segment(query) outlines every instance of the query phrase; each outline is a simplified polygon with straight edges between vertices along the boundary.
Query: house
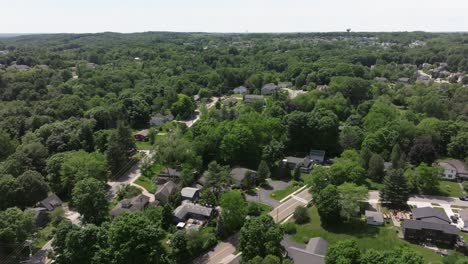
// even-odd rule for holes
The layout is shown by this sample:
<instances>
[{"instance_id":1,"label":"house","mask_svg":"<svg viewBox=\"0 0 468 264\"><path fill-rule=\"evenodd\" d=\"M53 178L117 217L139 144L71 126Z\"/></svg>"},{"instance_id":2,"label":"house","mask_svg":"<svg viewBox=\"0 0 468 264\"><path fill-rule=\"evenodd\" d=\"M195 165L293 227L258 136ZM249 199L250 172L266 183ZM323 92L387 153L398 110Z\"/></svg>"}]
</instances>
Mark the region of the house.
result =
<instances>
[{"instance_id":1,"label":"house","mask_svg":"<svg viewBox=\"0 0 468 264\"><path fill-rule=\"evenodd\" d=\"M437 164L443 168L442 177L442 178L447 179L456 180L454 179L463 180L467 180L468 178L468 170L464 162L460 160L452 159L453 160L442 161L444 162L440 162Z\"/></svg>"},{"instance_id":2,"label":"house","mask_svg":"<svg viewBox=\"0 0 468 264\"><path fill-rule=\"evenodd\" d=\"M223 105L226 106L231 106L235 105L238 101L238 99L236 98L230 97L232 98L228 98L223 101Z\"/></svg>"},{"instance_id":3,"label":"house","mask_svg":"<svg viewBox=\"0 0 468 264\"><path fill-rule=\"evenodd\" d=\"M149 129L146 129L142 130L138 132L134 135L134 138L139 141L146 141L148 138L150 130Z\"/></svg>"},{"instance_id":4,"label":"house","mask_svg":"<svg viewBox=\"0 0 468 264\"><path fill-rule=\"evenodd\" d=\"M49 212L46 208L42 207L37 207L35 208L28 208L24 211L29 212L33 213L33 217L35 224L36 227L42 227L46 225L49 221Z\"/></svg>"},{"instance_id":5,"label":"house","mask_svg":"<svg viewBox=\"0 0 468 264\"><path fill-rule=\"evenodd\" d=\"M398 78L397 81L399 83L409 83L409 81L410 79L406 77L401 77L403 78Z\"/></svg>"},{"instance_id":6,"label":"house","mask_svg":"<svg viewBox=\"0 0 468 264\"><path fill-rule=\"evenodd\" d=\"M279 82L278 84L278 88L288 88L293 86L292 82Z\"/></svg>"},{"instance_id":7,"label":"house","mask_svg":"<svg viewBox=\"0 0 468 264\"><path fill-rule=\"evenodd\" d=\"M195 204L190 202L186 202L184 203L183 203L179 206L173 211L174 217L174 219L177 223L184 222L188 219L209 220L213 214L214 210L213 208L203 206L199 204Z\"/></svg>"},{"instance_id":8,"label":"house","mask_svg":"<svg viewBox=\"0 0 468 264\"><path fill-rule=\"evenodd\" d=\"M325 156L326 152L322 150L311 150L309 154L309 158L316 164L323 164L325 160Z\"/></svg>"},{"instance_id":9,"label":"house","mask_svg":"<svg viewBox=\"0 0 468 264\"><path fill-rule=\"evenodd\" d=\"M462 231L468 231L468 209L463 209L458 212L459 217L458 226Z\"/></svg>"},{"instance_id":10,"label":"house","mask_svg":"<svg viewBox=\"0 0 468 264\"><path fill-rule=\"evenodd\" d=\"M388 82L388 79L384 77L375 77L375 81L380 82L384 82L384 83Z\"/></svg>"},{"instance_id":11,"label":"house","mask_svg":"<svg viewBox=\"0 0 468 264\"><path fill-rule=\"evenodd\" d=\"M155 200L159 201L160 204L167 204L169 201L170 196L175 192L178 187L173 181L168 181L159 188L158 189L155 194Z\"/></svg>"},{"instance_id":12,"label":"house","mask_svg":"<svg viewBox=\"0 0 468 264\"><path fill-rule=\"evenodd\" d=\"M43 200L38 203L38 207L42 207L47 209L47 211L51 211L58 207L62 205L63 202L62 201L56 194L52 194Z\"/></svg>"},{"instance_id":13,"label":"house","mask_svg":"<svg viewBox=\"0 0 468 264\"><path fill-rule=\"evenodd\" d=\"M193 98L195 102L199 102L200 100L200 95L196 94L198 95L194 95Z\"/></svg>"},{"instance_id":14,"label":"house","mask_svg":"<svg viewBox=\"0 0 468 264\"><path fill-rule=\"evenodd\" d=\"M188 187L184 187L186 188L182 188L181 193L182 201L189 201L195 203L198 201L200 195L200 191L198 188Z\"/></svg>"},{"instance_id":15,"label":"house","mask_svg":"<svg viewBox=\"0 0 468 264\"><path fill-rule=\"evenodd\" d=\"M329 87L326 85L317 85L316 88L317 90L322 91L327 89Z\"/></svg>"},{"instance_id":16,"label":"house","mask_svg":"<svg viewBox=\"0 0 468 264\"><path fill-rule=\"evenodd\" d=\"M367 224L372 225L382 225L384 224L384 220L383 215L381 212L370 211L366 210L365 212L366 220Z\"/></svg>"},{"instance_id":17,"label":"house","mask_svg":"<svg viewBox=\"0 0 468 264\"><path fill-rule=\"evenodd\" d=\"M249 103L258 102L264 103L264 96L262 95L244 95L243 100L245 103Z\"/></svg>"},{"instance_id":18,"label":"house","mask_svg":"<svg viewBox=\"0 0 468 264\"><path fill-rule=\"evenodd\" d=\"M316 237L309 240L305 249L295 247L291 247L287 248L288 256L292 258L295 264L325 264L325 258L329 245L327 241L320 237Z\"/></svg>"},{"instance_id":19,"label":"house","mask_svg":"<svg viewBox=\"0 0 468 264\"><path fill-rule=\"evenodd\" d=\"M247 87L243 86L240 86L238 87L234 89L233 88L233 93L236 94L248 94L249 91Z\"/></svg>"},{"instance_id":20,"label":"house","mask_svg":"<svg viewBox=\"0 0 468 264\"><path fill-rule=\"evenodd\" d=\"M160 126L164 124L166 122L174 120L174 116L172 114L164 115L159 113L153 116L152 116L149 122L150 126Z\"/></svg>"},{"instance_id":21,"label":"house","mask_svg":"<svg viewBox=\"0 0 468 264\"><path fill-rule=\"evenodd\" d=\"M110 212L111 217L112 216L117 216L125 212L133 212L142 210L148 206L150 198L145 195L141 194L131 199L124 199L117 204Z\"/></svg>"},{"instance_id":22,"label":"house","mask_svg":"<svg viewBox=\"0 0 468 264\"><path fill-rule=\"evenodd\" d=\"M421 208L416 208L412 210L413 219L405 219L401 226L401 231L404 239L417 242L424 242L429 241L435 244L454 245L458 239L459 230L455 225L451 225L451 222L447 215L443 212L430 207L423 207Z\"/></svg>"},{"instance_id":23,"label":"house","mask_svg":"<svg viewBox=\"0 0 468 264\"><path fill-rule=\"evenodd\" d=\"M311 170L313 165L313 161L308 157L306 157L302 158L298 157L289 156L280 161L280 167L285 168L293 169L297 166L301 166L300 167L301 172L305 173L309 173Z\"/></svg>"},{"instance_id":24,"label":"house","mask_svg":"<svg viewBox=\"0 0 468 264\"><path fill-rule=\"evenodd\" d=\"M236 167L231 170L230 174L232 178L235 185L239 187L240 187L247 173L251 173L256 176L256 172L252 170L245 168L240 167Z\"/></svg>"},{"instance_id":25,"label":"house","mask_svg":"<svg viewBox=\"0 0 468 264\"><path fill-rule=\"evenodd\" d=\"M173 182L177 183L180 181L181 173L178 169L170 168L165 168L160 171L157 178L157 183L158 185L163 184L169 181L173 181Z\"/></svg>"},{"instance_id":26,"label":"house","mask_svg":"<svg viewBox=\"0 0 468 264\"><path fill-rule=\"evenodd\" d=\"M10 66L9 65L8 69L15 69L20 71L24 71L32 69L29 66L25 65L19 65L15 64Z\"/></svg>"},{"instance_id":27,"label":"house","mask_svg":"<svg viewBox=\"0 0 468 264\"><path fill-rule=\"evenodd\" d=\"M265 84L261 89L261 94L264 95L270 95L272 94L280 88L275 84L273 83L267 83L269 84Z\"/></svg>"}]
</instances>

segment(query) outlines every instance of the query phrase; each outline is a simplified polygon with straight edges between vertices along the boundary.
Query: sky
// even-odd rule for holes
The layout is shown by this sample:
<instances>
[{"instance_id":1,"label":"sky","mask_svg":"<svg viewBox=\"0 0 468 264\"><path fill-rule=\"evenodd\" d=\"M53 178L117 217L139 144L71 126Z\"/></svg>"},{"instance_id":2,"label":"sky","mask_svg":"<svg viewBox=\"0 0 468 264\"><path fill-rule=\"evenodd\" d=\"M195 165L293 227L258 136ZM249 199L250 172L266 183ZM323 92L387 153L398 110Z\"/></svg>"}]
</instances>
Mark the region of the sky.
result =
<instances>
[{"instance_id":1,"label":"sky","mask_svg":"<svg viewBox=\"0 0 468 264\"><path fill-rule=\"evenodd\" d=\"M468 0L293 0L151 0L0 0L0 33L91 33L108 31L125 33L151 31L204 32L314 32L345 31L348 27L355 31L468 31Z\"/></svg>"}]
</instances>

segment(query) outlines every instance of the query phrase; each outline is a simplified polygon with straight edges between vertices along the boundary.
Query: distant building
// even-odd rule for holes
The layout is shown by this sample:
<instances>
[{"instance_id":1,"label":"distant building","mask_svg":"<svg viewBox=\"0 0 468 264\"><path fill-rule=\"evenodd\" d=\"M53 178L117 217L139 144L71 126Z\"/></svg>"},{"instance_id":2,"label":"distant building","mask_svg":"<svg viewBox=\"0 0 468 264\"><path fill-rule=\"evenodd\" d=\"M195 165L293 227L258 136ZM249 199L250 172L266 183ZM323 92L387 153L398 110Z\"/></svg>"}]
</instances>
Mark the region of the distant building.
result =
<instances>
[{"instance_id":1,"label":"distant building","mask_svg":"<svg viewBox=\"0 0 468 264\"><path fill-rule=\"evenodd\" d=\"M384 77L375 77L375 80L378 82L384 82L384 83L388 82L388 79Z\"/></svg>"},{"instance_id":2,"label":"distant building","mask_svg":"<svg viewBox=\"0 0 468 264\"><path fill-rule=\"evenodd\" d=\"M160 126L164 124L166 122L174 120L174 116L171 114L164 115L159 113L153 116L152 116L149 122L150 126Z\"/></svg>"},{"instance_id":3,"label":"distant building","mask_svg":"<svg viewBox=\"0 0 468 264\"><path fill-rule=\"evenodd\" d=\"M228 98L223 101L223 105L226 106L235 105L238 101L238 99L236 98L230 97L232 98Z\"/></svg>"},{"instance_id":4,"label":"distant building","mask_svg":"<svg viewBox=\"0 0 468 264\"><path fill-rule=\"evenodd\" d=\"M278 84L278 88L288 88L293 86L292 82L279 82Z\"/></svg>"},{"instance_id":5,"label":"distant building","mask_svg":"<svg viewBox=\"0 0 468 264\"><path fill-rule=\"evenodd\" d=\"M188 202L185 202L175 209L173 213L174 215L174 219L177 223L181 222L185 222L189 218L201 220L209 220L211 217L214 211L214 209L212 208Z\"/></svg>"},{"instance_id":6,"label":"distant building","mask_svg":"<svg viewBox=\"0 0 468 264\"><path fill-rule=\"evenodd\" d=\"M139 141L147 141L148 139L149 134L150 130L149 129L145 129L143 130L142 130L138 132L134 135L134 138Z\"/></svg>"},{"instance_id":7,"label":"distant building","mask_svg":"<svg viewBox=\"0 0 468 264\"><path fill-rule=\"evenodd\" d=\"M445 179L452 180L467 180L468 178L468 170L464 162L460 160L452 159L453 160L448 160L441 162L437 164L442 167L443 171L441 177Z\"/></svg>"},{"instance_id":8,"label":"distant building","mask_svg":"<svg viewBox=\"0 0 468 264\"><path fill-rule=\"evenodd\" d=\"M174 181L172 182L177 183L180 181L181 173L178 169L170 168L163 168L159 173L157 179L157 184L163 184L169 181Z\"/></svg>"},{"instance_id":9,"label":"distant building","mask_svg":"<svg viewBox=\"0 0 468 264\"><path fill-rule=\"evenodd\" d=\"M170 196L174 193L175 193L179 186L172 181L167 181L165 184L158 188L158 189L155 194L155 200L159 201L160 204L167 204L169 201Z\"/></svg>"},{"instance_id":10,"label":"distant building","mask_svg":"<svg viewBox=\"0 0 468 264\"><path fill-rule=\"evenodd\" d=\"M365 212L366 220L367 224L372 225L383 225L384 223L384 221L383 214L379 212L371 211L366 210Z\"/></svg>"},{"instance_id":11,"label":"distant building","mask_svg":"<svg viewBox=\"0 0 468 264\"><path fill-rule=\"evenodd\" d=\"M63 202L62 201L56 194L52 194L43 200L39 202L38 207L42 207L48 209L46 210L51 211L55 209L56 208L61 206Z\"/></svg>"},{"instance_id":12,"label":"distant building","mask_svg":"<svg viewBox=\"0 0 468 264\"><path fill-rule=\"evenodd\" d=\"M247 103L259 102L264 103L264 96L262 95L244 95L243 99L244 103L245 103L249 104Z\"/></svg>"},{"instance_id":13,"label":"distant building","mask_svg":"<svg viewBox=\"0 0 468 264\"><path fill-rule=\"evenodd\" d=\"M125 212L131 212L138 211L142 210L148 206L150 198L145 195L141 194L131 199L125 199L121 201L110 211L110 215L113 216L117 216Z\"/></svg>"},{"instance_id":14,"label":"distant building","mask_svg":"<svg viewBox=\"0 0 468 264\"><path fill-rule=\"evenodd\" d=\"M15 64L10 66L9 65L8 69L15 69L20 71L24 71L32 69L29 66L25 65L17 65Z\"/></svg>"},{"instance_id":15,"label":"distant building","mask_svg":"<svg viewBox=\"0 0 468 264\"><path fill-rule=\"evenodd\" d=\"M404 77L400 78L398 78L397 81L399 83L409 83L410 78Z\"/></svg>"},{"instance_id":16,"label":"distant building","mask_svg":"<svg viewBox=\"0 0 468 264\"><path fill-rule=\"evenodd\" d=\"M305 249L295 247L291 247L287 248L288 255L293 259L295 264L325 264L325 258L329 245L327 241L320 237L316 237L309 240Z\"/></svg>"},{"instance_id":17,"label":"distant building","mask_svg":"<svg viewBox=\"0 0 468 264\"><path fill-rule=\"evenodd\" d=\"M310 159L315 163L318 164L323 164L325 160L325 156L326 152L322 150L311 150L309 154Z\"/></svg>"},{"instance_id":18,"label":"distant building","mask_svg":"<svg viewBox=\"0 0 468 264\"><path fill-rule=\"evenodd\" d=\"M182 188L181 193L182 201L189 201L193 203L196 203L198 200L200 196L200 191L198 188L188 187L184 187L186 188Z\"/></svg>"},{"instance_id":19,"label":"distant building","mask_svg":"<svg viewBox=\"0 0 468 264\"><path fill-rule=\"evenodd\" d=\"M248 88L244 86L240 86L238 87L233 89L233 93L236 94L248 94L249 92Z\"/></svg>"},{"instance_id":20,"label":"distant building","mask_svg":"<svg viewBox=\"0 0 468 264\"><path fill-rule=\"evenodd\" d=\"M261 94L264 95L270 95L272 94L280 88L275 84L273 83L267 83L269 84L265 84L261 89Z\"/></svg>"},{"instance_id":21,"label":"distant building","mask_svg":"<svg viewBox=\"0 0 468 264\"><path fill-rule=\"evenodd\" d=\"M280 161L280 167L285 168L293 169L297 166L301 166L300 167L301 172L305 173L309 173L311 170L313 166L313 162L308 156L303 158L299 157L287 156L289 157L287 157Z\"/></svg>"},{"instance_id":22,"label":"distant building","mask_svg":"<svg viewBox=\"0 0 468 264\"><path fill-rule=\"evenodd\" d=\"M37 207L35 208L28 208L24 211L31 212L32 212L34 221L36 227L42 227L46 225L49 221L49 210L43 207Z\"/></svg>"},{"instance_id":23,"label":"distant building","mask_svg":"<svg viewBox=\"0 0 468 264\"><path fill-rule=\"evenodd\" d=\"M256 171L241 167L236 167L231 170L230 174L232 178L233 182L236 186L240 187L247 173L252 173L250 174L256 175Z\"/></svg>"},{"instance_id":24,"label":"distant building","mask_svg":"<svg viewBox=\"0 0 468 264\"><path fill-rule=\"evenodd\" d=\"M327 89L329 87L326 85L317 85L316 88L316 90L323 91Z\"/></svg>"}]
</instances>

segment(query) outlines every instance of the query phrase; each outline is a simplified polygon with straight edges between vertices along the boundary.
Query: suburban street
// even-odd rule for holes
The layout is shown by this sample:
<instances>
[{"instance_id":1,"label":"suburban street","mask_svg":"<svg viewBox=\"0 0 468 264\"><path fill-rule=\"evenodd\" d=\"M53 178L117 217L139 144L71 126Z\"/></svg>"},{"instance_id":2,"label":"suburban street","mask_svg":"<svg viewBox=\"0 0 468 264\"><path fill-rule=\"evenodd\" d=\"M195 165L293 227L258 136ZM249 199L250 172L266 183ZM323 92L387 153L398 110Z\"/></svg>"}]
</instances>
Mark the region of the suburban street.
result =
<instances>
[{"instance_id":1,"label":"suburban street","mask_svg":"<svg viewBox=\"0 0 468 264\"><path fill-rule=\"evenodd\" d=\"M192 119L183 121L178 121L176 122L185 123L189 129L192 126L200 119L201 115L200 109L199 108L195 111L195 115ZM212 97L210 103L206 104L206 108L209 109L215 105L218 100L220 100L220 97Z\"/></svg>"},{"instance_id":2,"label":"suburban street","mask_svg":"<svg viewBox=\"0 0 468 264\"><path fill-rule=\"evenodd\" d=\"M237 255L232 254L236 251L238 241L238 237L239 233L235 234L235 235L220 243L209 252L200 257L193 262L196 264L225 264L232 263L237 261ZM291 215L298 206L304 206L310 202L312 198L308 188L304 189L296 194L295 193L291 194L289 199L288 199L272 210L269 214L277 223L281 222Z\"/></svg>"}]
</instances>

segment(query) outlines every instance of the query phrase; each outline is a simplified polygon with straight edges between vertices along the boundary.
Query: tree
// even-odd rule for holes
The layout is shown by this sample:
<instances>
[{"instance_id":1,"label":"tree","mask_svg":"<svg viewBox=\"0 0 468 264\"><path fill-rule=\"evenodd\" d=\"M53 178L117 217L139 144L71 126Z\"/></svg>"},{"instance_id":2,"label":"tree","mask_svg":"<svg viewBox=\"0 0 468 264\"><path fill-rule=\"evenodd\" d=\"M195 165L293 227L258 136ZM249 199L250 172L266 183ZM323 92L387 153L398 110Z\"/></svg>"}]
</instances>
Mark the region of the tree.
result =
<instances>
[{"instance_id":1,"label":"tree","mask_svg":"<svg viewBox=\"0 0 468 264\"><path fill-rule=\"evenodd\" d=\"M178 97L177 101L172 104L171 109L172 114L180 119L184 120L190 118L194 112L196 108L196 105L192 98L186 95L182 94L178 94L177 99Z\"/></svg>"},{"instance_id":2,"label":"tree","mask_svg":"<svg viewBox=\"0 0 468 264\"><path fill-rule=\"evenodd\" d=\"M258 184L263 184L266 180L266 179L270 177L271 173L269 168L266 162L262 160L259 165L257 170Z\"/></svg>"},{"instance_id":3,"label":"tree","mask_svg":"<svg viewBox=\"0 0 468 264\"><path fill-rule=\"evenodd\" d=\"M172 251L171 254L173 258L177 263L181 263L184 259L188 259L186 254L187 250L187 242L184 231L177 231L173 236L171 240Z\"/></svg>"},{"instance_id":4,"label":"tree","mask_svg":"<svg viewBox=\"0 0 468 264\"><path fill-rule=\"evenodd\" d=\"M356 126L345 126L343 130L340 133L339 142L341 147L345 149L356 149L360 148L361 145L364 138L364 134L361 128L360 128Z\"/></svg>"},{"instance_id":5,"label":"tree","mask_svg":"<svg viewBox=\"0 0 468 264\"><path fill-rule=\"evenodd\" d=\"M222 210L222 215L228 231L231 232L238 230L244 222L246 214L246 209L247 204L245 200L240 191L229 191L231 192L224 193L221 197L220 203Z\"/></svg>"},{"instance_id":6,"label":"tree","mask_svg":"<svg viewBox=\"0 0 468 264\"><path fill-rule=\"evenodd\" d=\"M413 191L418 192L424 194L437 194L439 190L439 181L442 168L438 167L431 167L424 163L422 163L413 170L411 168L404 172L407 178L410 186Z\"/></svg>"},{"instance_id":7,"label":"tree","mask_svg":"<svg viewBox=\"0 0 468 264\"><path fill-rule=\"evenodd\" d=\"M391 157L392 168L396 169L400 168L402 164L401 165L401 161L402 153L401 148L399 144L395 144L392 149L391 155L390 159Z\"/></svg>"},{"instance_id":8,"label":"tree","mask_svg":"<svg viewBox=\"0 0 468 264\"><path fill-rule=\"evenodd\" d=\"M297 224L302 224L306 223L310 220L307 209L305 207L299 206L294 211L293 216Z\"/></svg>"},{"instance_id":9,"label":"tree","mask_svg":"<svg viewBox=\"0 0 468 264\"><path fill-rule=\"evenodd\" d=\"M297 164L294 169L293 172L293 179L296 181L300 181L301 177L301 164Z\"/></svg>"},{"instance_id":10,"label":"tree","mask_svg":"<svg viewBox=\"0 0 468 264\"><path fill-rule=\"evenodd\" d=\"M368 189L364 186L359 186L353 183L345 183L337 187L338 188L340 199L341 212L340 213L343 218L349 219L359 214L360 210L360 203L367 200L368 196Z\"/></svg>"},{"instance_id":11,"label":"tree","mask_svg":"<svg viewBox=\"0 0 468 264\"><path fill-rule=\"evenodd\" d=\"M280 226L274 223L273 219L267 215L263 215L263 216L247 219L243 227L241 228L239 242L239 248L243 256L243 261L248 261L258 256L263 258L269 255L281 257L283 249L281 242L283 238L283 231Z\"/></svg>"},{"instance_id":12,"label":"tree","mask_svg":"<svg viewBox=\"0 0 468 264\"><path fill-rule=\"evenodd\" d=\"M11 139L10 137L5 131L1 130L0 131L0 161L2 161L8 157L10 155L15 152L16 145L16 141Z\"/></svg>"},{"instance_id":13,"label":"tree","mask_svg":"<svg viewBox=\"0 0 468 264\"><path fill-rule=\"evenodd\" d=\"M221 192L231 184L232 180L230 176L230 174L229 167L219 165L216 161L212 161L208 166L208 172L206 176L206 187L211 189L212 190L214 195L218 198Z\"/></svg>"},{"instance_id":14,"label":"tree","mask_svg":"<svg viewBox=\"0 0 468 264\"><path fill-rule=\"evenodd\" d=\"M246 171L244 177L241 182L241 187L242 189L247 191L252 189L256 184L256 178L255 173L254 173L250 171Z\"/></svg>"},{"instance_id":15,"label":"tree","mask_svg":"<svg viewBox=\"0 0 468 264\"><path fill-rule=\"evenodd\" d=\"M20 202L22 197L20 195L20 187L17 181L13 176L9 175L0 175L0 211L10 207L18 206Z\"/></svg>"},{"instance_id":16,"label":"tree","mask_svg":"<svg viewBox=\"0 0 468 264\"><path fill-rule=\"evenodd\" d=\"M382 157L378 154L373 153L369 162L369 164L367 172L368 177L373 180L377 182L381 182L384 176L384 161Z\"/></svg>"},{"instance_id":17,"label":"tree","mask_svg":"<svg viewBox=\"0 0 468 264\"><path fill-rule=\"evenodd\" d=\"M203 188L200 194L200 198L198 202L201 204L209 206L216 206L217 204L217 199L211 189L205 188Z\"/></svg>"},{"instance_id":18,"label":"tree","mask_svg":"<svg viewBox=\"0 0 468 264\"><path fill-rule=\"evenodd\" d=\"M139 213L125 213L115 218L111 223L108 230L108 237L107 242L109 247L108 249L111 253L112 263L119 264L156 263L164 263L164 260L166 253L161 243L157 243L164 237L164 233L159 228L157 224L152 222Z\"/></svg>"},{"instance_id":19,"label":"tree","mask_svg":"<svg viewBox=\"0 0 468 264\"><path fill-rule=\"evenodd\" d=\"M83 222L88 223L100 224L107 218L108 210L108 202L106 198L106 194L104 184L98 180L91 178L87 178L89 179L84 179L77 183L72 192L72 201L77 210L82 216Z\"/></svg>"},{"instance_id":20,"label":"tree","mask_svg":"<svg viewBox=\"0 0 468 264\"><path fill-rule=\"evenodd\" d=\"M19 244L25 241L33 232L35 228L34 218L32 212L25 211L24 212L17 208L9 208L4 211L0 211L0 243L10 245L12 249L14 246Z\"/></svg>"},{"instance_id":21,"label":"tree","mask_svg":"<svg viewBox=\"0 0 468 264\"><path fill-rule=\"evenodd\" d=\"M46 198L49 190L49 188L42 175L35 171L27 171L17 178L20 195L22 197L20 201L23 206L34 206L38 202Z\"/></svg>"},{"instance_id":22,"label":"tree","mask_svg":"<svg viewBox=\"0 0 468 264\"><path fill-rule=\"evenodd\" d=\"M451 139L451 140L447 147L449 155L455 158L461 159L465 159L468 155L468 132L461 132ZM468 78L465 77L465 79L468 79Z\"/></svg>"},{"instance_id":23,"label":"tree","mask_svg":"<svg viewBox=\"0 0 468 264\"><path fill-rule=\"evenodd\" d=\"M409 190L407 180L403 173L401 169L392 169L388 171L386 176L384 177L383 186L381 193L381 199L382 203L387 203L391 206L397 208L407 208L407 202L409 198Z\"/></svg>"},{"instance_id":24,"label":"tree","mask_svg":"<svg viewBox=\"0 0 468 264\"><path fill-rule=\"evenodd\" d=\"M340 185L345 182L362 183L365 179L366 173L364 169L361 164L355 161L347 159L341 159L336 162L330 167L330 180L332 184L336 185Z\"/></svg>"},{"instance_id":25,"label":"tree","mask_svg":"<svg viewBox=\"0 0 468 264\"><path fill-rule=\"evenodd\" d=\"M327 224L331 224L339 222L341 220L340 215L341 210L340 199L339 193L336 186L329 184L322 190L316 195L315 200L316 206L321 219L322 223Z\"/></svg>"},{"instance_id":26,"label":"tree","mask_svg":"<svg viewBox=\"0 0 468 264\"><path fill-rule=\"evenodd\" d=\"M414 144L412 147L409 153L409 158L412 164L419 164L423 162L427 164L432 164L435 160L437 155L436 152L435 148L432 143L432 139L429 137L420 137L416 139L415 140Z\"/></svg>"},{"instance_id":27,"label":"tree","mask_svg":"<svg viewBox=\"0 0 468 264\"><path fill-rule=\"evenodd\" d=\"M275 162L282 158L284 149L284 144L279 141L273 139L270 143L263 148L262 153L262 158L267 164L271 166Z\"/></svg>"},{"instance_id":28,"label":"tree","mask_svg":"<svg viewBox=\"0 0 468 264\"><path fill-rule=\"evenodd\" d=\"M325 263L328 264L360 264L361 253L356 243L356 241L352 240L343 240L329 247L325 259Z\"/></svg>"},{"instance_id":29,"label":"tree","mask_svg":"<svg viewBox=\"0 0 468 264\"><path fill-rule=\"evenodd\" d=\"M312 187L311 188L311 189L314 194L317 194L322 190L329 184L330 184L331 177L329 169L325 167L321 166L315 166L310 175L305 177L305 183Z\"/></svg>"},{"instance_id":30,"label":"tree","mask_svg":"<svg viewBox=\"0 0 468 264\"><path fill-rule=\"evenodd\" d=\"M109 136L108 145L106 153L107 163L112 177L117 177L120 172L121 174L121 169L127 165L129 161L129 154L131 150L135 148L135 144L133 139L131 135L131 130L127 126L120 122L115 130L112 130Z\"/></svg>"}]
</instances>

